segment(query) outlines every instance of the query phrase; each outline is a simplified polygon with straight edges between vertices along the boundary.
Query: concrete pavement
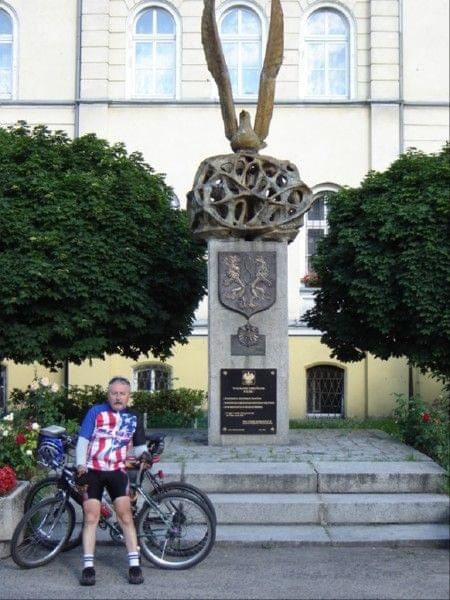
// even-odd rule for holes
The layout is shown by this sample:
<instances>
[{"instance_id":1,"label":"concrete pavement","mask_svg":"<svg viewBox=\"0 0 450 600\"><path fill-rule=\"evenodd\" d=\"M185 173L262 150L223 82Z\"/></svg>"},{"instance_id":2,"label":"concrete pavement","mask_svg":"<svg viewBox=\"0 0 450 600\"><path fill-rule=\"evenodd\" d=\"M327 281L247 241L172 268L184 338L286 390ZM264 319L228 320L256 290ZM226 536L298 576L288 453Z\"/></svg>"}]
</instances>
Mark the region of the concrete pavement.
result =
<instances>
[{"instance_id":1,"label":"concrete pavement","mask_svg":"<svg viewBox=\"0 0 450 600\"><path fill-rule=\"evenodd\" d=\"M144 560L143 566L145 582L142 586L131 586L125 581L126 557L124 548L99 544L96 554L97 586L83 589L78 583L81 564L81 549L76 549L61 555L50 564L33 570L21 570L9 559L0 560L0 597L5 600L16 599L123 599L267 599L407 599L439 600L449 598L448 550L418 548L398 549L366 547L362 548L309 547L305 548L269 548L216 547L205 561L188 571L165 571L154 568Z\"/></svg>"}]
</instances>

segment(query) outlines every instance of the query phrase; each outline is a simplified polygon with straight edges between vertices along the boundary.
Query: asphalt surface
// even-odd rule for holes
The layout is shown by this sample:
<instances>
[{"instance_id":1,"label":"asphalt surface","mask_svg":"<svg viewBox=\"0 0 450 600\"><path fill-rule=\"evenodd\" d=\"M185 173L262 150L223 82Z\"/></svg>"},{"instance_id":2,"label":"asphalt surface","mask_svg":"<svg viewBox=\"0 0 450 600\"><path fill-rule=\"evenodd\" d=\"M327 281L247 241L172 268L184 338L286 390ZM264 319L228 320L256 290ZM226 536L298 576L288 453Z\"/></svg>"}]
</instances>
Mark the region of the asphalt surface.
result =
<instances>
[{"instance_id":1,"label":"asphalt surface","mask_svg":"<svg viewBox=\"0 0 450 600\"><path fill-rule=\"evenodd\" d=\"M408 548L356 548L318 547L300 548L218 547L200 564L190 570L182 571L159 570L143 560L145 583L140 586L130 586L126 580L126 555L124 547L98 545L96 556L97 585L91 588L81 587L78 583L81 564L81 552L78 548L62 555L46 566L30 570L20 570L10 558L0 560L0 599L6 599L129 599L304 599L422 599L437 600L449 598L449 552L444 549Z\"/></svg>"}]
</instances>

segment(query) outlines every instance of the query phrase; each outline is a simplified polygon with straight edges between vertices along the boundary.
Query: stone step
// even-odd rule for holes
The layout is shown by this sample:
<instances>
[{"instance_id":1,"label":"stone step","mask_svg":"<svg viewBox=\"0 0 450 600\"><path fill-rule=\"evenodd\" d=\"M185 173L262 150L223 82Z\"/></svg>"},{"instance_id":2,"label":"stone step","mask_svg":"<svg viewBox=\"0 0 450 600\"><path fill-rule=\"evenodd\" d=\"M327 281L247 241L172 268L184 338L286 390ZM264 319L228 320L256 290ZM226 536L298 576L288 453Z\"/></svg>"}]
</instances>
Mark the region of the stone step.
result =
<instances>
[{"instance_id":1,"label":"stone step","mask_svg":"<svg viewBox=\"0 0 450 600\"><path fill-rule=\"evenodd\" d=\"M449 547L449 528L447 524L423 523L413 524L331 525L327 526L315 525L218 525L216 535L216 544L223 546L232 546L236 545L273 547L278 546L304 546L321 545L344 546L387 546L391 547L414 546Z\"/></svg>"},{"instance_id":2,"label":"stone step","mask_svg":"<svg viewBox=\"0 0 450 600\"><path fill-rule=\"evenodd\" d=\"M211 494L210 497L216 509L218 523L223 524L360 524L385 523L440 523L449 521L449 505L448 496L441 494L270 494L259 494Z\"/></svg>"},{"instance_id":3,"label":"stone step","mask_svg":"<svg viewBox=\"0 0 450 600\"><path fill-rule=\"evenodd\" d=\"M231 493L389 493L440 493L444 482L445 471L431 460L420 462L405 461L401 462L318 462L314 463L300 462L231 462L189 462L184 465L177 463L161 463L167 481L182 478L208 492Z\"/></svg>"}]
</instances>

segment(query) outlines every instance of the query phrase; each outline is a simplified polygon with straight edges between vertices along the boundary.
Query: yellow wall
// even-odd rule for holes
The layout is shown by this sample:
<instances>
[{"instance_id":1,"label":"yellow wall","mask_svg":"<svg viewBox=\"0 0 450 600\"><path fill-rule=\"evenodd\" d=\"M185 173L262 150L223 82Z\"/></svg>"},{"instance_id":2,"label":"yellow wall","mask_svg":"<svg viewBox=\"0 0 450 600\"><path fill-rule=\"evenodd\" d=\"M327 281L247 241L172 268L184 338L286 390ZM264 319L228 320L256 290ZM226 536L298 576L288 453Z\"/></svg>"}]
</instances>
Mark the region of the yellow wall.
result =
<instances>
[{"instance_id":1,"label":"yellow wall","mask_svg":"<svg viewBox=\"0 0 450 600\"><path fill-rule=\"evenodd\" d=\"M0 363L7 367L7 388L9 393L15 388L25 389L34 379L38 378L47 377L51 383L55 383L62 385L64 381L64 376L62 371L51 372L50 370L37 363L27 365L23 364L17 364L12 361L4 361Z\"/></svg>"},{"instance_id":2,"label":"yellow wall","mask_svg":"<svg viewBox=\"0 0 450 600\"><path fill-rule=\"evenodd\" d=\"M290 336L289 341L289 396L290 418L303 418L306 414L306 372L308 368L321 364L329 364L342 368L344 372L345 400L345 413L346 417L361 418L368 416L384 416L390 414L395 404L395 393L408 393L408 367L405 359L399 358L382 361L369 355L366 361L345 364L330 358L330 350L320 342L320 336ZM187 345L175 345L174 355L165 362L172 370L173 384L175 388L184 387L207 390L207 336L192 336ZM105 386L108 380L115 375L123 375L133 380L133 368L158 361L150 357L141 356L139 360L135 361L115 355L103 360L86 361L81 365L70 365L69 376L70 384L82 386L99 384ZM14 387L25 388L36 377L47 376L51 382L63 384L63 375L61 371L53 373L39 365L19 365L9 362L7 366L7 386L9 393ZM414 390L430 403L441 391L441 386L438 382L414 370Z\"/></svg>"}]
</instances>

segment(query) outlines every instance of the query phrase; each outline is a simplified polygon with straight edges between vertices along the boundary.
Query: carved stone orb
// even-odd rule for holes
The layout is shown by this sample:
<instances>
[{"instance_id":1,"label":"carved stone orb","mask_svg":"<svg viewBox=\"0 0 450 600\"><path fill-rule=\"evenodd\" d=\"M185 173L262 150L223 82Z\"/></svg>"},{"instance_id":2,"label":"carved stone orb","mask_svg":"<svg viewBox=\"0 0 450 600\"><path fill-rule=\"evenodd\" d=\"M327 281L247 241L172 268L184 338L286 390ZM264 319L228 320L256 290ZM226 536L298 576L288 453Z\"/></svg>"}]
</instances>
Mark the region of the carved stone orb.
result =
<instances>
[{"instance_id":1,"label":"carved stone orb","mask_svg":"<svg viewBox=\"0 0 450 600\"><path fill-rule=\"evenodd\" d=\"M303 215L310 207L312 200L311 190L301 181L298 170L295 165L288 161L282 161L255 153L242 151L234 154L221 155L205 159L201 164L196 174L192 191L188 193L187 209L192 230L196 236L203 239L233 237L250 240L292 241L303 223Z\"/></svg>"}]
</instances>

